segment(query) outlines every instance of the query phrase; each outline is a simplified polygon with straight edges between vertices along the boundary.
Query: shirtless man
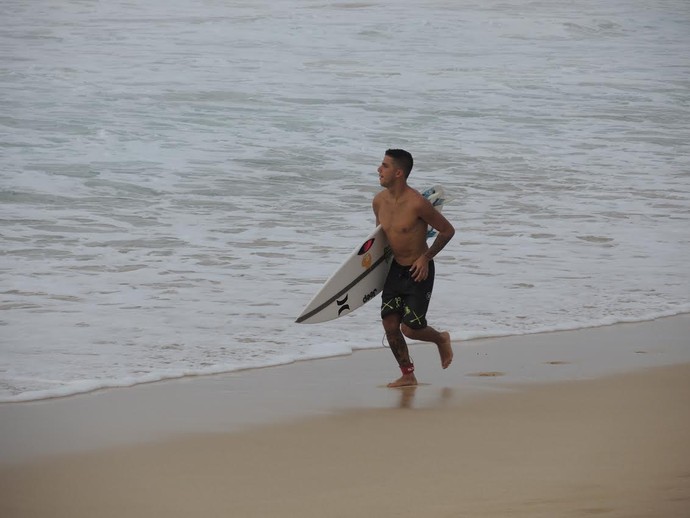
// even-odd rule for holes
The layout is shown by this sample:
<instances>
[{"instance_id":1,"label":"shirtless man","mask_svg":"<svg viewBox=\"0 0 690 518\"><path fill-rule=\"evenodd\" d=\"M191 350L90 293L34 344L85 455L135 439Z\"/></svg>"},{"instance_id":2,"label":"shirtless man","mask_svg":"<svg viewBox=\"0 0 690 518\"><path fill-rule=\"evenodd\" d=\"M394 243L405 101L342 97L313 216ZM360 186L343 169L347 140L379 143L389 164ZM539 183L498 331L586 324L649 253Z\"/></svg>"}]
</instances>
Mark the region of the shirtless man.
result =
<instances>
[{"instance_id":1,"label":"shirtless man","mask_svg":"<svg viewBox=\"0 0 690 518\"><path fill-rule=\"evenodd\" d=\"M409 152L399 149L388 149L378 170L380 183L385 189L375 196L372 204L377 224L381 224L393 252L393 262L383 290L381 316L388 342L403 374L400 378L388 384L389 387L411 386L417 383L405 338L436 343L439 350L442 368L448 368L453 357L449 332L439 332L426 324L426 314L433 286L434 276L434 258L454 236L455 229L444 216L433 208L432 204L417 191L407 185L407 179L412 169L413 159ZM428 248L426 238L428 224L439 232L435 240Z\"/></svg>"}]
</instances>

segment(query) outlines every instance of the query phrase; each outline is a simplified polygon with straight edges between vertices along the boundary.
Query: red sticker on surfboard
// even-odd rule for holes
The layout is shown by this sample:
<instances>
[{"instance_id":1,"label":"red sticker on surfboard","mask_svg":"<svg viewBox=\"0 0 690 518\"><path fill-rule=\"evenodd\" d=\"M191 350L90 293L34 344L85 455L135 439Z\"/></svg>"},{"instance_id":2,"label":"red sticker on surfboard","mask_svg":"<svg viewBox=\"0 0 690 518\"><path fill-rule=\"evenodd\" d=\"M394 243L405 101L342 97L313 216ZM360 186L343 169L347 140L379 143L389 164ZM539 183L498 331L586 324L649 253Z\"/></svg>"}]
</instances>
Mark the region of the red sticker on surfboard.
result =
<instances>
[{"instance_id":1,"label":"red sticker on surfboard","mask_svg":"<svg viewBox=\"0 0 690 518\"><path fill-rule=\"evenodd\" d=\"M372 238L368 240L363 244L358 252L358 255L362 255L369 251L373 245L375 238Z\"/></svg>"}]
</instances>

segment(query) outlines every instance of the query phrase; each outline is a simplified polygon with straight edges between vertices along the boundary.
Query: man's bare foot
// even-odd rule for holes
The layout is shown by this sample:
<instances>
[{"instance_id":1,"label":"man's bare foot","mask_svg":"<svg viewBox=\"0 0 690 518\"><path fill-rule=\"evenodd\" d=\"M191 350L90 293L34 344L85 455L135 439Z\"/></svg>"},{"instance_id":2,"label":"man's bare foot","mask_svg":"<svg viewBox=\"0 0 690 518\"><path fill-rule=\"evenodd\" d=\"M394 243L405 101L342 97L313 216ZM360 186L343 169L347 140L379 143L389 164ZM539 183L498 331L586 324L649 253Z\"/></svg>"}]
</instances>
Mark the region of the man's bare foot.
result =
<instances>
[{"instance_id":1,"label":"man's bare foot","mask_svg":"<svg viewBox=\"0 0 690 518\"><path fill-rule=\"evenodd\" d=\"M414 373L404 374L398 379L386 385L390 388L404 387L409 386L413 386L417 385L417 381Z\"/></svg>"},{"instance_id":2,"label":"man's bare foot","mask_svg":"<svg viewBox=\"0 0 690 518\"><path fill-rule=\"evenodd\" d=\"M446 369L451 363L453 358L453 353L450 336L448 332L440 332L441 340L437 344L441 360L442 369Z\"/></svg>"}]
</instances>

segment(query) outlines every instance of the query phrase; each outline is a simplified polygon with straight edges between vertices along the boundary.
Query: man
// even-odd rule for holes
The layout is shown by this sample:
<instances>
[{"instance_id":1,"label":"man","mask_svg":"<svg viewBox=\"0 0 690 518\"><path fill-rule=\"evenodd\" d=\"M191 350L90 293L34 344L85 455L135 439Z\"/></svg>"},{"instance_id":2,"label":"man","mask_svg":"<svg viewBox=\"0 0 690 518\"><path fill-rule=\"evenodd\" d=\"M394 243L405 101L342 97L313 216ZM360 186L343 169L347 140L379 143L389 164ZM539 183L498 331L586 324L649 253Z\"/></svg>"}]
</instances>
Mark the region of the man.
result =
<instances>
[{"instance_id":1,"label":"man","mask_svg":"<svg viewBox=\"0 0 690 518\"><path fill-rule=\"evenodd\" d=\"M417 383L405 338L436 343L440 354L442 368L447 368L451 363L453 356L449 332L439 332L427 325L426 314L433 286L435 268L433 259L455 235L454 227L441 213L435 210L430 202L406 183L413 166L413 158L409 152L399 149L388 149L378 170L380 183L385 189L375 196L372 203L377 225L381 224L391 247L393 260L383 291L381 317L388 342L403 375L387 385L391 387L411 386ZM426 236L429 225L439 232L431 247L427 246Z\"/></svg>"}]
</instances>

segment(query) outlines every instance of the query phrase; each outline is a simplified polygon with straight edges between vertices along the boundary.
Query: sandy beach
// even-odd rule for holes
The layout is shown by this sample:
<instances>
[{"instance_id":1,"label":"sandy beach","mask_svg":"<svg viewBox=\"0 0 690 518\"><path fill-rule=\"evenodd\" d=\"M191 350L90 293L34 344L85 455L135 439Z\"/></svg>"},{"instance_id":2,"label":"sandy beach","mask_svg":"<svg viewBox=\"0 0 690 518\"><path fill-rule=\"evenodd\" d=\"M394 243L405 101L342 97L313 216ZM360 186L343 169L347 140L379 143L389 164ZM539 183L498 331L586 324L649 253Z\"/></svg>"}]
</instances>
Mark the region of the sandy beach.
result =
<instances>
[{"instance_id":1,"label":"sandy beach","mask_svg":"<svg viewBox=\"0 0 690 518\"><path fill-rule=\"evenodd\" d=\"M0 405L0 515L7 517L295 516L561 517L578 516L638 517L690 517L690 317L686 315L653 321L583 330L455 343L455 364L442 372L433 346L412 345L420 387L388 390L384 383L397 376L388 350L360 351L350 356L217 376L185 379L41 402Z\"/></svg>"}]
</instances>

